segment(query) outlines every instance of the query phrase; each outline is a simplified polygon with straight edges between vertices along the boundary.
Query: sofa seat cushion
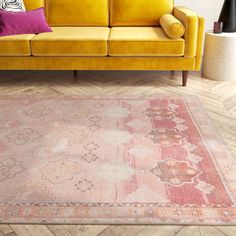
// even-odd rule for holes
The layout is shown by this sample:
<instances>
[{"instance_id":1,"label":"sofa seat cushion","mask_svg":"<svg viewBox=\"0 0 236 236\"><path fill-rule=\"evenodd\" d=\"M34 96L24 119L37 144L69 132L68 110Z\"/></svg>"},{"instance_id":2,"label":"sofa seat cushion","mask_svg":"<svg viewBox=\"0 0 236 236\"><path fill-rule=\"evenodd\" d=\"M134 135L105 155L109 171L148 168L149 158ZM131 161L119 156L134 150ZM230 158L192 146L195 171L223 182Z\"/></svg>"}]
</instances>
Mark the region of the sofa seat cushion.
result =
<instances>
[{"instance_id":1,"label":"sofa seat cushion","mask_svg":"<svg viewBox=\"0 0 236 236\"><path fill-rule=\"evenodd\" d=\"M185 42L184 38L176 39L170 39L165 33L161 27L112 27L111 30L109 40L109 49L108 54L111 56L184 56Z\"/></svg>"},{"instance_id":2,"label":"sofa seat cushion","mask_svg":"<svg viewBox=\"0 0 236 236\"><path fill-rule=\"evenodd\" d=\"M107 43L110 29L107 27L52 27L53 32L40 34L35 36L31 41L31 48L33 56L107 56Z\"/></svg>"},{"instance_id":3,"label":"sofa seat cushion","mask_svg":"<svg viewBox=\"0 0 236 236\"><path fill-rule=\"evenodd\" d=\"M8 36L0 37L0 56L30 56L31 54L30 44L30 40L33 36L34 38L34 34L29 34L25 35L20 35Z\"/></svg>"}]
</instances>

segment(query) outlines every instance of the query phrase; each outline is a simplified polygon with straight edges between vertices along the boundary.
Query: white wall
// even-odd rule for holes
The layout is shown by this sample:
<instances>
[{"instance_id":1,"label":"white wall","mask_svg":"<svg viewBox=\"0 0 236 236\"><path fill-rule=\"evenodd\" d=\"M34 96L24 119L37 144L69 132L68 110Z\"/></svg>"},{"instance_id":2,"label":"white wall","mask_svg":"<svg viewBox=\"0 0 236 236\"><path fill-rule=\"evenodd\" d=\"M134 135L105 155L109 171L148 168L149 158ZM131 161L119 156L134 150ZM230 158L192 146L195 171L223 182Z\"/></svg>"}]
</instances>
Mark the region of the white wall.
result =
<instances>
[{"instance_id":1,"label":"white wall","mask_svg":"<svg viewBox=\"0 0 236 236\"><path fill-rule=\"evenodd\" d=\"M199 14L205 17L206 21L206 30L212 30L213 28L213 22L218 20L220 13L224 0L175 0L175 5L182 5L187 7L195 11Z\"/></svg>"}]
</instances>

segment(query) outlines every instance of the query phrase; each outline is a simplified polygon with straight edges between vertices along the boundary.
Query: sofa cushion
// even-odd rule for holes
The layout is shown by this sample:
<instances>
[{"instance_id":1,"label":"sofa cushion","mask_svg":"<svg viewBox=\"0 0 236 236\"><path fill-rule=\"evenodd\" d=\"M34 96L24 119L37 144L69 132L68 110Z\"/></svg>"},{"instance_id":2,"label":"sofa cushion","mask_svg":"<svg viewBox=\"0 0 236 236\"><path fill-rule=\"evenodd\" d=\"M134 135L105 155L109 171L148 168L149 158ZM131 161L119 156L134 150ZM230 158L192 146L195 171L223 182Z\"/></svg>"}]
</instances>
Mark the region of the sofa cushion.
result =
<instances>
[{"instance_id":1,"label":"sofa cushion","mask_svg":"<svg viewBox=\"0 0 236 236\"><path fill-rule=\"evenodd\" d=\"M110 25L113 26L155 26L159 25L159 19L163 14L172 13L174 5L174 0L110 0Z\"/></svg>"},{"instance_id":2,"label":"sofa cushion","mask_svg":"<svg viewBox=\"0 0 236 236\"><path fill-rule=\"evenodd\" d=\"M0 36L20 35L21 34L36 34L46 32L51 32L51 30L46 21L44 13L44 8L39 8L34 10L28 11L21 11L17 12L9 11L0 11L0 26L1 24L0 32Z\"/></svg>"},{"instance_id":3,"label":"sofa cushion","mask_svg":"<svg viewBox=\"0 0 236 236\"><path fill-rule=\"evenodd\" d=\"M170 38L175 39L183 37L185 33L185 28L183 24L177 19L172 15L170 14L164 14L160 19L160 23L162 27L165 32Z\"/></svg>"},{"instance_id":4,"label":"sofa cushion","mask_svg":"<svg viewBox=\"0 0 236 236\"><path fill-rule=\"evenodd\" d=\"M29 56L31 55L30 44L30 39L35 35L33 34L28 34L26 35L20 35L8 36L0 37L0 56Z\"/></svg>"},{"instance_id":5,"label":"sofa cushion","mask_svg":"<svg viewBox=\"0 0 236 236\"><path fill-rule=\"evenodd\" d=\"M182 39L170 39L165 33L161 27L112 27L111 30L109 40L109 49L108 54L111 56L183 56L185 47L185 40L181 38Z\"/></svg>"},{"instance_id":6,"label":"sofa cushion","mask_svg":"<svg viewBox=\"0 0 236 236\"><path fill-rule=\"evenodd\" d=\"M46 8L45 3L44 5L45 0L24 0L24 2L26 10L32 10L43 7Z\"/></svg>"},{"instance_id":7,"label":"sofa cushion","mask_svg":"<svg viewBox=\"0 0 236 236\"><path fill-rule=\"evenodd\" d=\"M110 29L107 27L52 27L53 32L49 33L45 33L37 35L31 40L31 45L32 55L37 56L107 56L107 43Z\"/></svg>"},{"instance_id":8,"label":"sofa cushion","mask_svg":"<svg viewBox=\"0 0 236 236\"><path fill-rule=\"evenodd\" d=\"M108 0L51 0L49 1L47 0L47 12L49 24L53 26L109 26L109 9Z\"/></svg>"}]
</instances>

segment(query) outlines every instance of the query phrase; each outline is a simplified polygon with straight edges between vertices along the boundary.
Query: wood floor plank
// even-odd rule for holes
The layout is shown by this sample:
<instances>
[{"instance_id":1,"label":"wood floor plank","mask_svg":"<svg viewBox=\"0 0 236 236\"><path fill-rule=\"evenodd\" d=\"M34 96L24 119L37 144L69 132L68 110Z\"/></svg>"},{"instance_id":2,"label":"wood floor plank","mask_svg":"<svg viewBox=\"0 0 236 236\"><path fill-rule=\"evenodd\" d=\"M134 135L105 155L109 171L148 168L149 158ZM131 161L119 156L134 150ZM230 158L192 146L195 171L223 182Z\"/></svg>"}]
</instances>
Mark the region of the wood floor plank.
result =
<instances>
[{"instance_id":1,"label":"wood floor plank","mask_svg":"<svg viewBox=\"0 0 236 236\"><path fill-rule=\"evenodd\" d=\"M139 236L172 236L177 235L177 234L181 229L184 226L171 226L165 225L163 226L147 226L141 231L136 235Z\"/></svg>"},{"instance_id":2,"label":"wood floor plank","mask_svg":"<svg viewBox=\"0 0 236 236\"><path fill-rule=\"evenodd\" d=\"M46 227L48 226L42 225L11 225L12 230L13 229L17 236L56 236Z\"/></svg>"},{"instance_id":3,"label":"wood floor plank","mask_svg":"<svg viewBox=\"0 0 236 236\"><path fill-rule=\"evenodd\" d=\"M0 226L0 236L16 236L15 232L13 230L9 225L3 224L1 225Z\"/></svg>"},{"instance_id":4,"label":"wood floor plank","mask_svg":"<svg viewBox=\"0 0 236 236\"><path fill-rule=\"evenodd\" d=\"M98 234L96 235L99 236L134 236L136 235L146 227L144 226L137 225L139 226L132 225L128 226L122 225L114 225L107 227L107 228Z\"/></svg>"},{"instance_id":5,"label":"wood floor plank","mask_svg":"<svg viewBox=\"0 0 236 236\"><path fill-rule=\"evenodd\" d=\"M49 228L51 232L58 236L95 236L102 232L104 230L110 226L104 225L65 225L48 225L47 227Z\"/></svg>"},{"instance_id":6,"label":"wood floor plank","mask_svg":"<svg viewBox=\"0 0 236 236\"><path fill-rule=\"evenodd\" d=\"M228 227L223 227L222 230L219 228L211 226L186 226L182 228L175 236L224 236L229 235L225 232L227 231L224 229ZM233 227L234 229L236 228L234 227Z\"/></svg>"},{"instance_id":7,"label":"wood floor plank","mask_svg":"<svg viewBox=\"0 0 236 236\"><path fill-rule=\"evenodd\" d=\"M213 228L215 228L220 231L225 235L230 236L235 236L236 234L236 227L234 226L216 226Z\"/></svg>"},{"instance_id":8,"label":"wood floor plank","mask_svg":"<svg viewBox=\"0 0 236 236\"><path fill-rule=\"evenodd\" d=\"M185 226L183 227L182 227L180 231L179 231L173 236L203 236L200 231L200 227L198 226Z\"/></svg>"},{"instance_id":9,"label":"wood floor plank","mask_svg":"<svg viewBox=\"0 0 236 236\"><path fill-rule=\"evenodd\" d=\"M202 226L198 228L200 229L200 235L202 236L206 235L207 236L226 236L227 234L222 231L221 231L214 227L210 226Z\"/></svg>"}]
</instances>

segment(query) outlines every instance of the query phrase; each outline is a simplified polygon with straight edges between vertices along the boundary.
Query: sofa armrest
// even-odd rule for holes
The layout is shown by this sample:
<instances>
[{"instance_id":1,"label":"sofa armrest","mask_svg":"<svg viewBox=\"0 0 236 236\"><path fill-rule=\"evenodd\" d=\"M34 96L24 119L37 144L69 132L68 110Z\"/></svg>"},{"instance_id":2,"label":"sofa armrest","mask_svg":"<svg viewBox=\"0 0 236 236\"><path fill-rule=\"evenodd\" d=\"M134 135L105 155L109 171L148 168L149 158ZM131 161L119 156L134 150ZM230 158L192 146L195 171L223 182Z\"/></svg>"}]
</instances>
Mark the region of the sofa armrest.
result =
<instances>
[{"instance_id":1,"label":"sofa armrest","mask_svg":"<svg viewBox=\"0 0 236 236\"><path fill-rule=\"evenodd\" d=\"M193 57L197 56L198 40L199 22L198 15L192 11L184 7L180 6L174 8L174 15L185 27L185 34L184 36L186 44L185 51L185 57Z\"/></svg>"},{"instance_id":2,"label":"sofa armrest","mask_svg":"<svg viewBox=\"0 0 236 236\"><path fill-rule=\"evenodd\" d=\"M205 20L202 16L198 16L198 37L197 46L196 57L195 68L196 70L200 70L201 68L202 57L203 51L203 45L205 33Z\"/></svg>"}]
</instances>

